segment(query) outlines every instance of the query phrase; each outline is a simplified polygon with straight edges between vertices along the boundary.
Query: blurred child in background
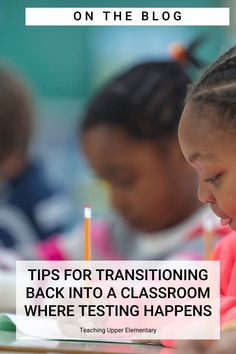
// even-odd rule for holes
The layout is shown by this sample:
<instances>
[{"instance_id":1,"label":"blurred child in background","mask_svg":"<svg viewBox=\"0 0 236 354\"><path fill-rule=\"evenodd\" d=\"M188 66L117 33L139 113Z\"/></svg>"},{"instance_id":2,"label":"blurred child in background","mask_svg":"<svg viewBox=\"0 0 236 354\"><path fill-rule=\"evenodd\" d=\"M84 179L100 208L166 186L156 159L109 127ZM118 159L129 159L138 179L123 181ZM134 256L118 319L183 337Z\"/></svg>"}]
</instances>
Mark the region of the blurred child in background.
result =
<instances>
[{"instance_id":1,"label":"blurred child in background","mask_svg":"<svg viewBox=\"0 0 236 354\"><path fill-rule=\"evenodd\" d=\"M107 220L92 220L92 258L97 259L201 259L204 255L204 222L210 220L215 242L219 234L226 232L215 224L215 218L207 206L203 206L196 197L197 183L197 175L186 162L179 147L177 136L177 129L187 87L191 82L182 65L174 61L149 62L138 65L119 75L106 84L89 104L81 125L81 140L85 153L97 175L109 184L112 204L117 214ZM58 233L27 248L26 253L30 254L30 258L50 260L77 259L83 258L83 228L78 227L68 234Z\"/></svg>"},{"instance_id":2,"label":"blurred child in background","mask_svg":"<svg viewBox=\"0 0 236 354\"><path fill-rule=\"evenodd\" d=\"M236 231L236 165L235 161L236 151L236 47L233 47L221 57L207 70L198 83L191 87L188 93L184 110L181 118L179 130L179 139L182 150L187 161L198 171L199 179L198 197L201 201L210 205L215 214L220 218L222 225L228 225ZM180 353L210 354L236 354L236 233L232 232L217 245L213 259L220 260L221 266L221 320L222 332L220 341L197 341L187 342L180 348Z\"/></svg>"},{"instance_id":3,"label":"blurred child in background","mask_svg":"<svg viewBox=\"0 0 236 354\"><path fill-rule=\"evenodd\" d=\"M215 242L221 230L215 223L215 217L208 207L201 204L197 198L197 175L186 162L180 149L177 136L177 129L183 106L184 99L190 80L181 64L174 61L148 62L137 65L114 78L100 90L89 104L81 123L80 140L85 153L97 175L108 183L110 189L112 206L117 213L105 220L92 220L92 259L166 259L170 258L187 259L198 259L204 257L204 223L210 221ZM37 244L34 257L44 259L83 259L83 228L78 228L71 233L52 237L46 241Z\"/></svg>"},{"instance_id":4,"label":"blurred child in background","mask_svg":"<svg viewBox=\"0 0 236 354\"><path fill-rule=\"evenodd\" d=\"M197 199L197 175L185 161L179 146L177 135L177 129L182 110L187 87L190 83L190 79L181 65L174 61L142 63L119 75L106 84L95 96L89 104L81 125L81 140L84 151L92 167L98 176L107 182L110 188L112 207L120 214L110 221L93 222L92 241L95 258L106 259L157 259L176 258L200 259L203 255L202 225L205 219L214 218L207 206L203 206Z\"/></svg>"},{"instance_id":5,"label":"blurred child in background","mask_svg":"<svg viewBox=\"0 0 236 354\"><path fill-rule=\"evenodd\" d=\"M39 241L43 241L49 238L53 234L65 231L69 226L71 217L69 213L69 204L67 199L60 189L54 186L48 179L41 164L32 160L29 154L29 147L33 124L33 113L31 97L24 83L16 74L5 68L0 68L0 253L2 254L0 263L8 264L16 258L25 258L29 259L33 256L28 253L29 247Z\"/></svg>"}]
</instances>

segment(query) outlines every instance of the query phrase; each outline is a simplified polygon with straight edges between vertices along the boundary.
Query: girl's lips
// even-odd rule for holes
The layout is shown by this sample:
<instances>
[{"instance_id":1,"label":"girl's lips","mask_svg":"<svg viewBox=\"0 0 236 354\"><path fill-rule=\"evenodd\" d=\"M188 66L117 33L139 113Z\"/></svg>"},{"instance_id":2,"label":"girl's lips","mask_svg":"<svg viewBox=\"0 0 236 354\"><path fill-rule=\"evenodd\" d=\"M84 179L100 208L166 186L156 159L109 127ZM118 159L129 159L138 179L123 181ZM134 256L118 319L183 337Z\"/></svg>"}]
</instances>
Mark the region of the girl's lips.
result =
<instances>
[{"instance_id":1,"label":"girl's lips","mask_svg":"<svg viewBox=\"0 0 236 354\"><path fill-rule=\"evenodd\" d=\"M229 225L232 221L233 220L229 217L223 217L225 218L221 218L220 222L222 226Z\"/></svg>"}]
</instances>

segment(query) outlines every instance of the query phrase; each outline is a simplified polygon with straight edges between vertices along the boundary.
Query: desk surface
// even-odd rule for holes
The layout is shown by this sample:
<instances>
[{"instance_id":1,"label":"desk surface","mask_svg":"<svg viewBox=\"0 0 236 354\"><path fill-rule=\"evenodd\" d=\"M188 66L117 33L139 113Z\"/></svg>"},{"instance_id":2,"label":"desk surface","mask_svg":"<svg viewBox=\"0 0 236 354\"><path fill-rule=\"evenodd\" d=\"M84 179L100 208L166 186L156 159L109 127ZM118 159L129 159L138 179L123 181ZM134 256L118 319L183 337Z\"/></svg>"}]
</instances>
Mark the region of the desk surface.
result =
<instances>
[{"instance_id":1,"label":"desk surface","mask_svg":"<svg viewBox=\"0 0 236 354\"><path fill-rule=\"evenodd\" d=\"M42 353L60 353L103 354L169 354L173 354L176 352L171 349L166 349L159 346L139 344L130 344L89 342L57 341L35 340L16 340L15 332L5 331L0 331L0 352L4 351L5 352Z\"/></svg>"}]
</instances>

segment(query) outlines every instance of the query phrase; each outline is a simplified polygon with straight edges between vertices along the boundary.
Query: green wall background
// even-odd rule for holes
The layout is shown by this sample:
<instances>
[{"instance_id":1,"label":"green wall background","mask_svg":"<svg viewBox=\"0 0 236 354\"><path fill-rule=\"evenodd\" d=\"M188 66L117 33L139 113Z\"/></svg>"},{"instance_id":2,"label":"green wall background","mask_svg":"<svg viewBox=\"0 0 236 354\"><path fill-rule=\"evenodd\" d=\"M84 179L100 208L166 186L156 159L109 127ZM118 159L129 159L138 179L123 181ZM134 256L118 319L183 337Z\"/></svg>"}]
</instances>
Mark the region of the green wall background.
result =
<instances>
[{"instance_id":1,"label":"green wall background","mask_svg":"<svg viewBox=\"0 0 236 354\"><path fill-rule=\"evenodd\" d=\"M95 7L99 5L101 7L147 7L196 6L200 7L209 6L223 6L225 2L218 0L210 1L204 0L192 1L182 0L176 1L152 0L102 0L98 1L82 0L0 0L0 56L24 73L36 88L37 92L42 95L48 97L78 97L86 99L93 90L96 79L94 79L94 73L99 72L99 68L96 68L96 58L94 58L93 45L93 39L98 31L105 33L110 31L110 27L25 27L24 22L24 7ZM210 28L190 27L182 27L181 31L187 33L191 33L192 36L203 31L211 31L212 37L208 44L204 48L204 57L210 60L218 54L222 40L224 29L219 27ZM156 27L155 30L161 32L165 35L165 31L170 32L171 28ZM147 33L154 28L143 28ZM128 28L123 28L122 31L128 30Z\"/></svg>"}]
</instances>

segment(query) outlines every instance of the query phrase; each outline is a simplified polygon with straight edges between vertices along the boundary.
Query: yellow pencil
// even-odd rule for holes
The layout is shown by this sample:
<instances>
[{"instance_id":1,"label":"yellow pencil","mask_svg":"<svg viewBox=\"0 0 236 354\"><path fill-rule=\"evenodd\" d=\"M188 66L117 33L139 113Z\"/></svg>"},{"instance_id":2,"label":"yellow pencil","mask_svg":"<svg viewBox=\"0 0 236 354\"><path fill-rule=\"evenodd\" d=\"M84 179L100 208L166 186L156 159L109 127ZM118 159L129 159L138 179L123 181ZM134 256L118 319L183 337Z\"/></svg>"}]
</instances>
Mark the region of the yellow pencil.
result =
<instances>
[{"instance_id":1,"label":"yellow pencil","mask_svg":"<svg viewBox=\"0 0 236 354\"><path fill-rule=\"evenodd\" d=\"M92 214L90 205L89 207L87 204L84 208L84 260L88 261L91 260L91 214Z\"/></svg>"},{"instance_id":2,"label":"yellow pencil","mask_svg":"<svg viewBox=\"0 0 236 354\"><path fill-rule=\"evenodd\" d=\"M214 237L213 224L213 220L209 218L203 222L203 232L204 250L204 259L209 260L211 259L212 254L214 246Z\"/></svg>"}]
</instances>

